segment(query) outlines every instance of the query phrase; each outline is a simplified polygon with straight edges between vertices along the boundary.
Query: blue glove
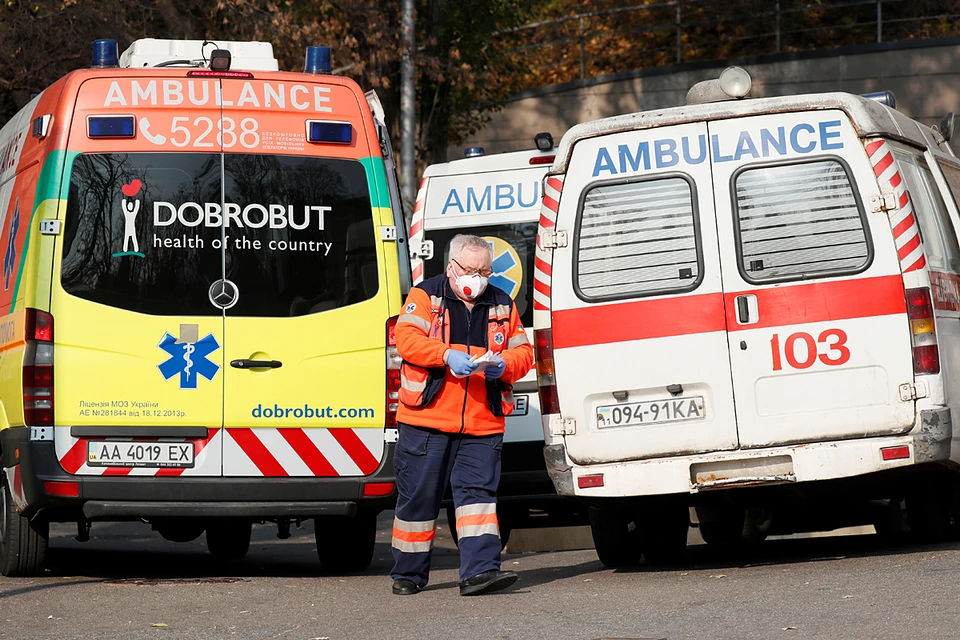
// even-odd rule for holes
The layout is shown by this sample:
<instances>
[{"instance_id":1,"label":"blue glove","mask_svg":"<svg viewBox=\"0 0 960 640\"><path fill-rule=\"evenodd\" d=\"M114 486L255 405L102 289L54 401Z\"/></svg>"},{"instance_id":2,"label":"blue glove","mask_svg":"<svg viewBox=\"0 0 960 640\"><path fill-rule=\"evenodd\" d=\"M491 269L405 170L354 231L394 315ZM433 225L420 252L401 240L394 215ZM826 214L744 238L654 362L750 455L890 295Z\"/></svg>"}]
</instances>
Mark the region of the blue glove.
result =
<instances>
[{"instance_id":1,"label":"blue glove","mask_svg":"<svg viewBox=\"0 0 960 640\"><path fill-rule=\"evenodd\" d=\"M466 353L451 349L447 352L446 361L448 366L454 374L463 377L470 375L477 369L478 365L470 360L470 356Z\"/></svg>"},{"instance_id":2,"label":"blue glove","mask_svg":"<svg viewBox=\"0 0 960 640\"><path fill-rule=\"evenodd\" d=\"M484 372L485 377L489 379L496 379L501 377L505 371L505 362L500 356L495 356L492 360L492 364L488 365Z\"/></svg>"}]
</instances>

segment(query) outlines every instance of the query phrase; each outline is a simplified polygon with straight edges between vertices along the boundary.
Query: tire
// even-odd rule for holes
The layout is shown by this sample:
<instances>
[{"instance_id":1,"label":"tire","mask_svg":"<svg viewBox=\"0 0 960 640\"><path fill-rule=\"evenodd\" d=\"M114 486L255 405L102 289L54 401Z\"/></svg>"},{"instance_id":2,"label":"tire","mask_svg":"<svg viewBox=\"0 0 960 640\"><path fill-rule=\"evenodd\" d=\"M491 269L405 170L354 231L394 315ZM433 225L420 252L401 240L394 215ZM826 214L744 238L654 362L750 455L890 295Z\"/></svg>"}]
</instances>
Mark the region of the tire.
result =
<instances>
[{"instance_id":1,"label":"tire","mask_svg":"<svg viewBox=\"0 0 960 640\"><path fill-rule=\"evenodd\" d=\"M456 526L455 508L452 506L447 506L446 511L448 524L454 544L459 548L458 536ZM512 528L508 521L500 520L500 516L498 515L501 544L502 548L507 546Z\"/></svg>"},{"instance_id":2,"label":"tire","mask_svg":"<svg viewBox=\"0 0 960 640\"><path fill-rule=\"evenodd\" d=\"M670 565L680 563L684 559L688 532L690 527L689 510L684 504L666 505L652 508L643 516L640 528L643 545L643 555L648 564L655 566Z\"/></svg>"},{"instance_id":3,"label":"tire","mask_svg":"<svg viewBox=\"0 0 960 640\"><path fill-rule=\"evenodd\" d=\"M360 572L368 568L372 560L376 541L376 513L368 512L360 512L355 518L334 516L315 518L315 533L318 557L324 570L330 572Z\"/></svg>"},{"instance_id":4,"label":"tire","mask_svg":"<svg viewBox=\"0 0 960 640\"><path fill-rule=\"evenodd\" d=\"M940 485L933 478L928 481L922 481L908 493L905 499L907 523L913 538L917 541L923 543L937 543L946 541L951 537L953 516L953 501L950 491L949 485Z\"/></svg>"},{"instance_id":5,"label":"tire","mask_svg":"<svg viewBox=\"0 0 960 640\"><path fill-rule=\"evenodd\" d=\"M642 553L640 532L635 521L632 510L624 508L607 508L589 507L588 514L592 536L598 557L603 565L609 568L615 568L636 565L640 560Z\"/></svg>"},{"instance_id":6,"label":"tire","mask_svg":"<svg viewBox=\"0 0 960 640\"><path fill-rule=\"evenodd\" d=\"M30 520L19 515L15 510L12 496L5 473L0 472L0 574L10 577L23 577L40 575L43 571L49 536L49 523L44 520L36 518Z\"/></svg>"},{"instance_id":7,"label":"tire","mask_svg":"<svg viewBox=\"0 0 960 640\"><path fill-rule=\"evenodd\" d=\"M695 508L699 522L698 528L701 536L706 544L710 546L735 546L742 543L746 517L746 509L731 504L699 505Z\"/></svg>"},{"instance_id":8,"label":"tire","mask_svg":"<svg viewBox=\"0 0 960 640\"><path fill-rule=\"evenodd\" d=\"M211 520L206 528L206 542L209 553L217 560L234 560L244 557L248 552L250 544L252 531L252 522L248 520L230 519Z\"/></svg>"},{"instance_id":9,"label":"tire","mask_svg":"<svg viewBox=\"0 0 960 640\"><path fill-rule=\"evenodd\" d=\"M190 542L197 539L204 533L205 527L204 522L194 519L189 519L183 518L165 519L151 522L153 529L159 533L165 540L181 543Z\"/></svg>"}]
</instances>

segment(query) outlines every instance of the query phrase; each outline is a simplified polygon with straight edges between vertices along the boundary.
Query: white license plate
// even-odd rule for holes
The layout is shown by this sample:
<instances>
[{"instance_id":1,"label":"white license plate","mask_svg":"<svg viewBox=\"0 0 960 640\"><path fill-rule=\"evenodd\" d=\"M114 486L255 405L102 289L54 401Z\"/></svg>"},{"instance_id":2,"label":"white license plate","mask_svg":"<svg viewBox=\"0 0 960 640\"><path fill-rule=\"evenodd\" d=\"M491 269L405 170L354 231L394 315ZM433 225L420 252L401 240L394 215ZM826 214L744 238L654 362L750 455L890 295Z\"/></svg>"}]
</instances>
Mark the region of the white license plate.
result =
<instances>
[{"instance_id":1,"label":"white license plate","mask_svg":"<svg viewBox=\"0 0 960 640\"><path fill-rule=\"evenodd\" d=\"M194 466L194 442L147 442L89 441L87 446L88 452L87 464L91 466L102 466L172 468L189 468Z\"/></svg>"},{"instance_id":2,"label":"white license plate","mask_svg":"<svg viewBox=\"0 0 960 640\"><path fill-rule=\"evenodd\" d=\"M527 395L514 395L514 411L507 417L522 416L527 415L529 401Z\"/></svg>"},{"instance_id":3,"label":"white license plate","mask_svg":"<svg viewBox=\"0 0 960 640\"><path fill-rule=\"evenodd\" d=\"M603 428L698 420L703 419L705 415L703 398L698 396L685 398L616 404L597 407L598 428Z\"/></svg>"}]
</instances>

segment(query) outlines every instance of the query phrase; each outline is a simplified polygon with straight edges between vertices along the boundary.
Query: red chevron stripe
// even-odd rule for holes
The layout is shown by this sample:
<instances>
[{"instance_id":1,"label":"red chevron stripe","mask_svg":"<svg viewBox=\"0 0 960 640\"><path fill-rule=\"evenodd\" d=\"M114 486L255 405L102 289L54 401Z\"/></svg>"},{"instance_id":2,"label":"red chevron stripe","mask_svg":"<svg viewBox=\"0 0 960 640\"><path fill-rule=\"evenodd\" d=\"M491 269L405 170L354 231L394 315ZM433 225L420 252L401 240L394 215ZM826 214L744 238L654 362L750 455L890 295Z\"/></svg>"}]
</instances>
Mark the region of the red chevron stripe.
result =
<instances>
[{"instance_id":1,"label":"red chevron stripe","mask_svg":"<svg viewBox=\"0 0 960 640\"><path fill-rule=\"evenodd\" d=\"M547 179L547 185L554 189L559 193L562 189L563 181L556 177L551 177Z\"/></svg>"},{"instance_id":2,"label":"red chevron stripe","mask_svg":"<svg viewBox=\"0 0 960 640\"><path fill-rule=\"evenodd\" d=\"M299 428L281 428L277 430L296 453L307 465L315 476L339 476L337 472L303 430Z\"/></svg>"},{"instance_id":3,"label":"red chevron stripe","mask_svg":"<svg viewBox=\"0 0 960 640\"><path fill-rule=\"evenodd\" d=\"M548 276L552 276L552 267L550 264L538 257L535 257L535 269L539 270Z\"/></svg>"},{"instance_id":4,"label":"red chevron stripe","mask_svg":"<svg viewBox=\"0 0 960 640\"><path fill-rule=\"evenodd\" d=\"M915 219L913 213L911 213L899 223L894 227L893 232L895 238L897 238L905 232L915 224Z\"/></svg>"},{"instance_id":5,"label":"red chevron stripe","mask_svg":"<svg viewBox=\"0 0 960 640\"><path fill-rule=\"evenodd\" d=\"M549 297L551 293L551 286L543 281L535 278L534 283L534 289L545 295Z\"/></svg>"},{"instance_id":6,"label":"red chevron stripe","mask_svg":"<svg viewBox=\"0 0 960 640\"><path fill-rule=\"evenodd\" d=\"M891 186L895 188L899 186L902 180L899 172L895 172L891 177L889 181Z\"/></svg>"},{"instance_id":7,"label":"red chevron stripe","mask_svg":"<svg viewBox=\"0 0 960 640\"><path fill-rule=\"evenodd\" d=\"M540 226L545 228L549 228L553 227L555 223L553 219L546 217L542 212L539 222Z\"/></svg>"},{"instance_id":8,"label":"red chevron stripe","mask_svg":"<svg viewBox=\"0 0 960 640\"><path fill-rule=\"evenodd\" d=\"M79 438L65 455L60 460L60 464L67 473L73 475L84 465L87 459L87 439Z\"/></svg>"},{"instance_id":9,"label":"red chevron stripe","mask_svg":"<svg viewBox=\"0 0 960 640\"><path fill-rule=\"evenodd\" d=\"M410 236L416 236L421 232L423 227L423 222L421 217L420 219L413 221L410 230Z\"/></svg>"},{"instance_id":10,"label":"red chevron stripe","mask_svg":"<svg viewBox=\"0 0 960 640\"><path fill-rule=\"evenodd\" d=\"M227 432L264 476L289 476L286 471L250 428L227 429Z\"/></svg>"},{"instance_id":11,"label":"red chevron stripe","mask_svg":"<svg viewBox=\"0 0 960 640\"><path fill-rule=\"evenodd\" d=\"M901 209L907 206L909 202L909 197L905 190L901 195L899 199L899 205ZM899 174L895 174L895 175L899 177Z\"/></svg>"},{"instance_id":12,"label":"red chevron stripe","mask_svg":"<svg viewBox=\"0 0 960 640\"><path fill-rule=\"evenodd\" d=\"M908 268L904 269L904 273L913 271L924 267L926 263L925 258L922 254L919 259Z\"/></svg>"},{"instance_id":13,"label":"red chevron stripe","mask_svg":"<svg viewBox=\"0 0 960 640\"><path fill-rule=\"evenodd\" d=\"M334 437L360 469L363 475L369 475L375 471L379 465L379 461L370 452L364 444L356 434L353 429L341 428L332 428L327 431Z\"/></svg>"},{"instance_id":14,"label":"red chevron stripe","mask_svg":"<svg viewBox=\"0 0 960 640\"><path fill-rule=\"evenodd\" d=\"M893 158L892 154L888 152L881 160L874 165L875 173L879 178L883 173L893 162Z\"/></svg>"},{"instance_id":15,"label":"red chevron stripe","mask_svg":"<svg viewBox=\"0 0 960 640\"><path fill-rule=\"evenodd\" d=\"M868 156L872 156L877 149L884 145L885 141L883 140L876 140L866 145L866 149Z\"/></svg>"},{"instance_id":16,"label":"red chevron stripe","mask_svg":"<svg viewBox=\"0 0 960 640\"><path fill-rule=\"evenodd\" d=\"M543 205L548 209L557 214L559 204L557 200L555 200L549 196L545 195L543 197Z\"/></svg>"},{"instance_id":17,"label":"red chevron stripe","mask_svg":"<svg viewBox=\"0 0 960 640\"><path fill-rule=\"evenodd\" d=\"M219 428L208 429L208 435L206 439L194 440L194 458L195 464L198 457L205 447L212 441L219 429ZM158 470L156 476L177 477L184 473L187 468L162 468Z\"/></svg>"},{"instance_id":18,"label":"red chevron stripe","mask_svg":"<svg viewBox=\"0 0 960 640\"><path fill-rule=\"evenodd\" d=\"M921 242L919 234L912 237L908 242L898 249L898 256L900 260L902 260L912 253L920 244Z\"/></svg>"}]
</instances>

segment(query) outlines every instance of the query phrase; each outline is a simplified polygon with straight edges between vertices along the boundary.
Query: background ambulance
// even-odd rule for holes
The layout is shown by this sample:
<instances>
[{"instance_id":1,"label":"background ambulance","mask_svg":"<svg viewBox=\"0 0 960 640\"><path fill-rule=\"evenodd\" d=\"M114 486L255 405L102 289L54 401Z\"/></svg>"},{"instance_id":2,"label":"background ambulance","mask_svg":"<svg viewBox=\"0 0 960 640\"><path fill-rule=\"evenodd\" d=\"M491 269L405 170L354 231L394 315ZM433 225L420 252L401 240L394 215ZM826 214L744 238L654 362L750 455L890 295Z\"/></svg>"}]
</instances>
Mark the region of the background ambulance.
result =
<instances>
[{"instance_id":1,"label":"background ambulance","mask_svg":"<svg viewBox=\"0 0 960 640\"><path fill-rule=\"evenodd\" d=\"M319 558L327 570L366 568L373 552L376 514L394 500L391 439L399 380L391 332L410 274L392 157L379 102L348 79L329 75L329 48L308 48L304 74L279 72L269 43L139 40L118 59L115 41L96 42L93 67L70 73L39 95L0 131L0 252L4 256L0 327L0 454L3 469L0 511L3 575L28 575L42 569L50 521L76 521L84 539L93 520L147 519L167 540L192 540L204 532L213 556L231 559L247 553L253 521L276 521L280 537L289 535L290 524L314 517Z\"/></svg>"},{"instance_id":2,"label":"background ambulance","mask_svg":"<svg viewBox=\"0 0 960 640\"><path fill-rule=\"evenodd\" d=\"M927 541L944 538L957 521L957 428L960 415L960 247L957 240L960 166L947 142L953 133L952 113L934 130L873 99L834 93L708 103L747 94L749 75L733 67L719 79L692 88L685 107L615 117L574 126L564 137L547 178L538 240L534 308L539 377L548 466L559 493L587 500L598 554L607 566L677 559L685 546L690 505L696 508L701 533L708 544L740 542L748 508L772 514L771 530L785 533L870 523L883 532L900 528L903 504L908 528Z\"/></svg>"},{"instance_id":3,"label":"background ambulance","mask_svg":"<svg viewBox=\"0 0 960 640\"><path fill-rule=\"evenodd\" d=\"M534 255L544 175L556 152L551 134L541 133L534 137L538 149L485 156L482 147L466 149L464 159L428 166L424 172L410 229L412 268L415 283L444 272L449 261L448 246L454 236L461 233L480 235L492 244L494 256L491 284L509 293L514 299L531 342ZM553 526L585 522L584 510L573 502L559 499L547 474L543 456L543 439L535 372L531 372L513 388L517 409L507 418L502 457L502 473L498 493L498 514L502 540L506 543L511 529ZM453 522L451 501L448 505L448 520Z\"/></svg>"}]
</instances>

